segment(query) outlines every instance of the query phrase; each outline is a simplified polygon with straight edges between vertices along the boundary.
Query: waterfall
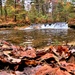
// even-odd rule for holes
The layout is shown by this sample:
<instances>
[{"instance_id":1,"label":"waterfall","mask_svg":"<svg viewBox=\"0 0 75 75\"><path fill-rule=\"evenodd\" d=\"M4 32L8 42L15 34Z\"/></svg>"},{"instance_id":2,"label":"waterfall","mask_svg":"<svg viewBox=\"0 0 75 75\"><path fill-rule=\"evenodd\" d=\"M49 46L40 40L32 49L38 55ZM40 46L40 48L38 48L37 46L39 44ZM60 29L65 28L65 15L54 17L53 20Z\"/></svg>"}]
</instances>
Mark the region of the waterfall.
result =
<instances>
[{"instance_id":1,"label":"waterfall","mask_svg":"<svg viewBox=\"0 0 75 75\"><path fill-rule=\"evenodd\" d=\"M55 22L57 23L47 24L34 24L30 26L23 29L21 30L32 29L68 29L68 24L65 22Z\"/></svg>"}]
</instances>

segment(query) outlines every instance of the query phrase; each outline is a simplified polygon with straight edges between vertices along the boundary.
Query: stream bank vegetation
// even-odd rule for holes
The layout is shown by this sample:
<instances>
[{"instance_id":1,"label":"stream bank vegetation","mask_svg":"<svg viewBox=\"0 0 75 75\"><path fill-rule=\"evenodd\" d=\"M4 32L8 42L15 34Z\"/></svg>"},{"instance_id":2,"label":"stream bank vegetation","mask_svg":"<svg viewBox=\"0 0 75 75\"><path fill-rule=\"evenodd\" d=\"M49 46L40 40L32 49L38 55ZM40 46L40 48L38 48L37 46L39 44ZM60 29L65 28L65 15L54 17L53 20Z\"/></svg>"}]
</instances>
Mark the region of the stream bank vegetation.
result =
<instances>
[{"instance_id":1,"label":"stream bank vegetation","mask_svg":"<svg viewBox=\"0 0 75 75\"><path fill-rule=\"evenodd\" d=\"M25 10L24 4L24 0L21 1L23 2L17 2L17 0L11 0L13 1L7 0L4 7L3 5L2 7L2 0L0 0L0 25L4 25L8 24L6 25L10 24L8 25L14 25L14 23L16 27L16 25L20 26L29 25L35 23L45 23L60 22L64 22L64 21L69 23L71 25L75 25L75 20L74 22L75 18L75 9L74 5L69 2L64 3L63 1L62 3L62 1L55 4L54 5L53 9L52 9L53 11L52 12L48 12L50 7L50 4L49 3L44 1L45 0L41 0L37 1L39 0L34 0L33 4L32 2L31 5L31 9L28 11Z\"/></svg>"}]
</instances>

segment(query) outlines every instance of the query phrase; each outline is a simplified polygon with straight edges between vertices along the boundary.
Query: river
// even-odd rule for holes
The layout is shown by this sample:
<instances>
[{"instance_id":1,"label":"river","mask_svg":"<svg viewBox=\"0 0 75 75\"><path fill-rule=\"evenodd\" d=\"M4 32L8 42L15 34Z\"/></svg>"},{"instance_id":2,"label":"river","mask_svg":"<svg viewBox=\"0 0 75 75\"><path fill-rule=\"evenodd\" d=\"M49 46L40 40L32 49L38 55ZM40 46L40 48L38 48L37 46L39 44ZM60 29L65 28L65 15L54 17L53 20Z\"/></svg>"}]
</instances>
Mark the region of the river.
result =
<instances>
[{"instance_id":1,"label":"river","mask_svg":"<svg viewBox=\"0 0 75 75\"><path fill-rule=\"evenodd\" d=\"M5 40L9 42L17 45L28 46L32 46L37 48L38 47L42 47L52 45L50 44L56 45L66 42L74 42L75 40L75 30L74 29L62 30L57 30L53 29L55 30L49 29L41 29L37 30L39 29L34 30L36 29L32 30L20 30L6 29L0 29L0 38L1 40Z\"/></svg>"}]
</instances>

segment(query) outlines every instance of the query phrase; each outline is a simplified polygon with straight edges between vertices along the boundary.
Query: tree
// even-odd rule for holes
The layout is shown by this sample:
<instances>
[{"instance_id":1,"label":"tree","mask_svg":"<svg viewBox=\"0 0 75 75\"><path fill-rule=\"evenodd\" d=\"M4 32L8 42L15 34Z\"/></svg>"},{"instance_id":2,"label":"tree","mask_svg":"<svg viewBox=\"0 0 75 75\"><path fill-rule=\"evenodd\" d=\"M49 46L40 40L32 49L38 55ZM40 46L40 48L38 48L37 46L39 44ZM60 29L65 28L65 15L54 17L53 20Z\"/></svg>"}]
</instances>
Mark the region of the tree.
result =
<instances>
[{"instance_id":1,"label":"tree","mask_svg":"<svg viewBox=\"0 0 75 75\"><path fill-rule=\"evenodd\" d=\"M7 0L6 2L6 6L11 7L9 6L14 6L14 0Z\"/></svg>"},{"instance_id":2,"label":"tree","mask_svg":"<svg viewBox=\"0 0 75 75\"><path fill-rule=\"evenodd\" d=\"M7 13L8 11L8 15L14 15L14 19L15 23L17 19L16 16L16 8L17 4L16 6L17 0L7 0L6 3L5 8L7 8L7 12L6 11L5 9L6 15Z\"/></svg>"},{"instance_id":3,"label":"tree","mask_svg":"<svg viewBox=\"0 0 75 75\"><path fill-rule=\"evenodd\" d=\"M43 12L43 8L42 7L44 3L44 0L35 0L35 6L37 10L39 13L42 12Z\"/></svg>"},{"instance_id":4,"label":"tree","mask_svg":"<svg viewBox=\"0 0 75 75\"><path fill-rule=\"evenodd\" d=\"M0 0L0 5L1 17L3 13L2 10L2 0Z\"/></svg>"},{"instance_id":5,"label":"tree","mask_svg":"<svg viewBox=\"0 0 75 75\"><path fill-rule=\"evenodd\" d=\"M25 20L25 9L24 4L24 0L22 0L22 15Z\"/></svg>"},{"instance_id":6,"label":"tree","mask_svg":"<svg viewBox=\"0 0 75 75\"><path fill-rule=\"evenodd\" d=\"M72 9L72 4L69 2L64 3L61 1L60 3L59 1L54 11L53 12L53 16L54 20L59 21L68 21L68 20L70 17L71 12L73 8Z\"/></svg>"},{"instance_id":7,"label":"tree","mask_svg":"<svg viewBox=\"0 0 75 75\"><path fill-rule=\"evenodd\" d=\"M65 15L63 15L66 22L70 17L71 12L72 14L73 7L71 3L67 2L63 7L63 13Z\"/></svg>"},{"instance_id":8,"label":"tree","mask_svg":"<svg viewBox=\"0 0 75 75\"><path fill-rule=\"evenodd\" d=\"M16 0L15 1L15 6L14 4L15 8L15 16L14 21L16 22L17 21L16 10L16 2L17 4Z\"/></svg>"},{"instance_id":9,"label":"tree","mask_svg":"<svg viewBox=\"0 0 75 75\"><path fill-rule=\"evenodd\" d=\"M7 22L7 12L6 5L4 7L5 15L5 19Z\"/></svg>"}]
</instances>

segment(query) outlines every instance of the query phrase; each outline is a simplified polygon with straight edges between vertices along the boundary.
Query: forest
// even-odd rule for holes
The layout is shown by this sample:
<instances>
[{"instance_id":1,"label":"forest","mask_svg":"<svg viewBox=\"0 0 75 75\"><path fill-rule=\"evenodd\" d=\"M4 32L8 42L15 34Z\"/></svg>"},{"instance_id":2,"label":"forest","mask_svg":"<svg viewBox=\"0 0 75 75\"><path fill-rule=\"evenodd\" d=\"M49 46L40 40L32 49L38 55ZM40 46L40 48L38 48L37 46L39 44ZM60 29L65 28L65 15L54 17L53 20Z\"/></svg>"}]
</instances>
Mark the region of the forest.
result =
<instances>
[{"instance_id":1,"label":"forest","mask_svg":"<svg viewBox=\"0 0 75 75\"><path fill-rule=\"evenodd\" d=\"M11 24L9 23L15 24L15 23L17 24L22 23L30 25L30 24L35 23L45 23L60 22L67 22L71 25L74 25L75 23L75 8L74 4L70 3L71 2L66 2L61 0L61 1L58 0L58 2L54 2L50 0L51 1L43 0L32 0L30 4L31 6L29 10L25 10L25 3L24 1L26 0L19 1L21 0L6 0L5 5L4 3L4 7L2 4L2 0L0 0L0 24L6 23ZM49 12L49 10L50 9L53 11ZM49 4L52 3L52 5Z\"/></svg>"}]
</instances>

